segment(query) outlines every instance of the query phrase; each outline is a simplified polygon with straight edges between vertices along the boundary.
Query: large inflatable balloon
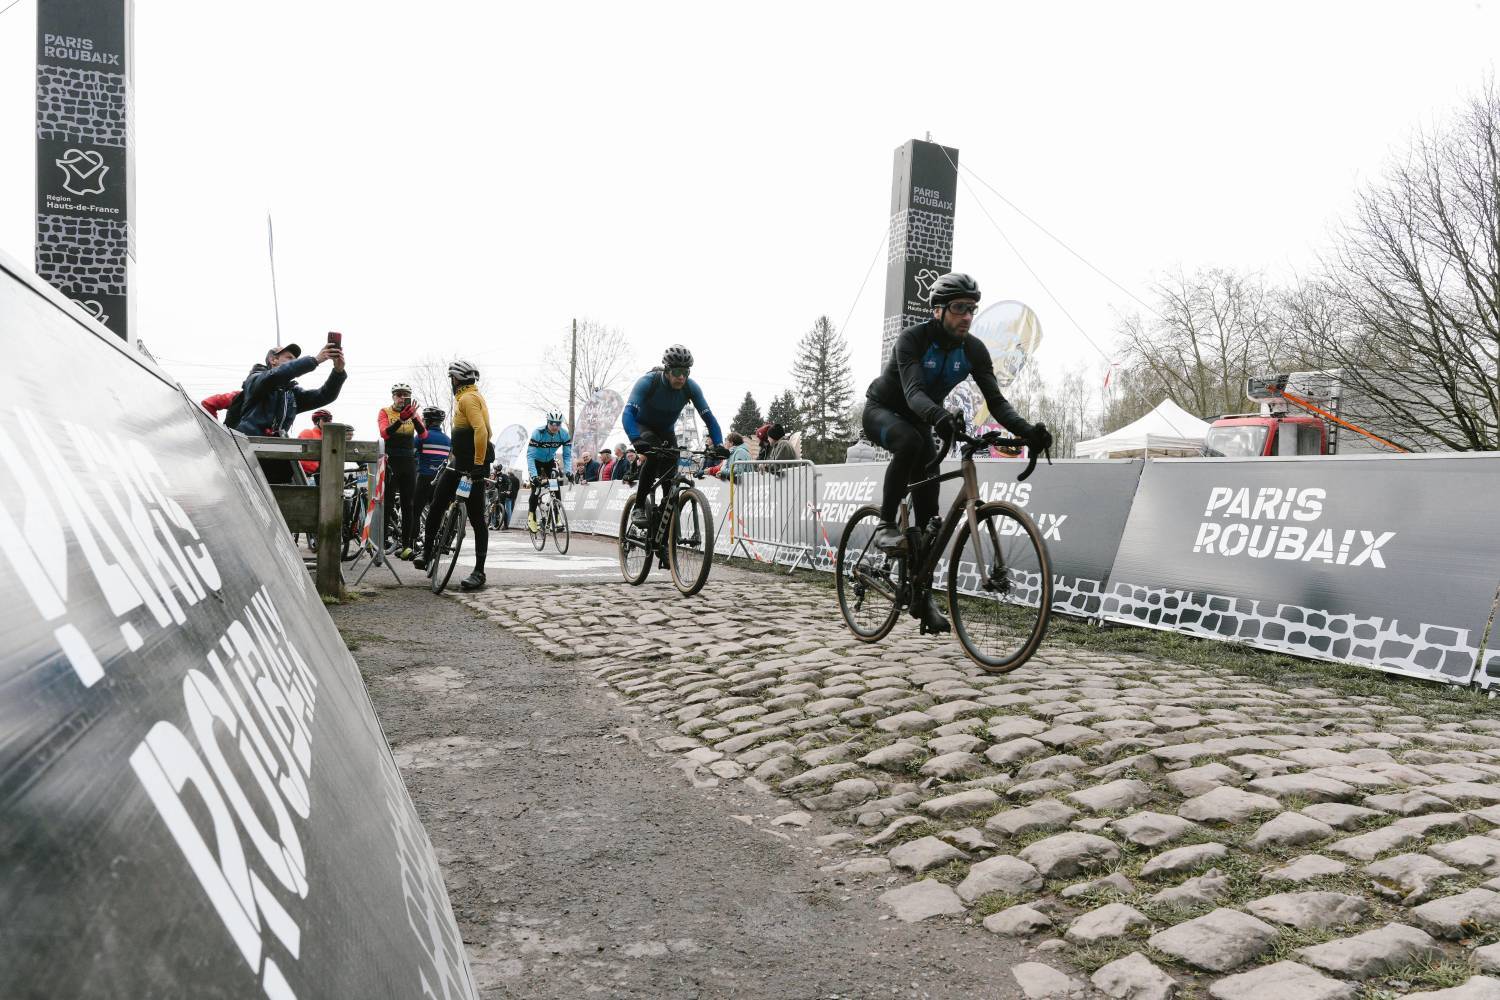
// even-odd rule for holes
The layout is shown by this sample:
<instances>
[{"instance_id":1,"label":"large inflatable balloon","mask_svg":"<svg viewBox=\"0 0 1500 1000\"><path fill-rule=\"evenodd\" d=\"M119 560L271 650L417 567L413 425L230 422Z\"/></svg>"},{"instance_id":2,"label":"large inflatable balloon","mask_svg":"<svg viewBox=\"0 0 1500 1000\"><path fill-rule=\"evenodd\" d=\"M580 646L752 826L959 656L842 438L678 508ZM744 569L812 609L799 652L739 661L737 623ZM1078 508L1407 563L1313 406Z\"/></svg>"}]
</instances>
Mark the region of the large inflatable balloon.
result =
<instances>
[{"instance_id":1,"label":"large inflatable balloon","mask_svg":"<svg viewBox=\"0 0 1500 1000\"><path fill-rule=\"evenodd\" d=\"M608 436L617 423L624 408L624 398L614 389L596 389L578 414L573 432L574 456L591 456L609 445Z\"/></svg>"},{"instance_id":2,"label":"large inflatable balloon","mask_svg":"<svg viewBox=\"0 0 1500 1000\"><path fill-rule=\"evenodd\" d=\"M529 439L529 432L521 424L512 424L501 430L494 440L497 466L503 468L520 468L523 464L522 458Z\"/></svg>"},{"instance_id":3,"label":"large inflatable balloon","mask_svg":"<svg viewBox=\"0 0 1500 1000\"><path fill-rule=\"evenodd\" d=\"M997 380L1002 388L1014 382L1036 351L1042 338L1042 328L1038 317L1028 306L1016 301L1002 301L985 309L975 317L970 332L981 340L990 352Z\"/></svg>"}]
</instances>

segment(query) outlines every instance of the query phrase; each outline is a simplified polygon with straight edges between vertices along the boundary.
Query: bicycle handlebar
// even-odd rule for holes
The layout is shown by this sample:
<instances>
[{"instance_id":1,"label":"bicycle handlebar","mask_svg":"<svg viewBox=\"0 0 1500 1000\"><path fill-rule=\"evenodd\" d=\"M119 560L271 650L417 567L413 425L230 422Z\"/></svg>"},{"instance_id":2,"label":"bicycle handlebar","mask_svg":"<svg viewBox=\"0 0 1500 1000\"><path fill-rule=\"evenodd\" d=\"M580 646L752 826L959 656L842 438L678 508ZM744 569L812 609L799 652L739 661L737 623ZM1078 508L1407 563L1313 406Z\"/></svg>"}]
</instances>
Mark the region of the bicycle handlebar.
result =
<instances>
[{"instance_id":1,"label":"bicycle handlebar","mask_svg":"<svg viewBox=\"0 0 1500 1000\"><path fill-rule=\"evenodd\" d=\"M978 449L991 447L1010 448L1026 447L1028 452L1028 461L1026 467L1017 477L1017 481L1024 481L1035 471L1039 456L1044 454L1050 467L1051 463L1050 446L1041 453L1037 452L1026 440L1008 437L1000 431L988 431L976 437L968 434L960 428L956 421L950 421L948 425L954 433L944 436L940 430L939 437L945 442L941 454L946 456L956 440L965 442L964 457L971 457Z\"/></svg>"}]
</instances>

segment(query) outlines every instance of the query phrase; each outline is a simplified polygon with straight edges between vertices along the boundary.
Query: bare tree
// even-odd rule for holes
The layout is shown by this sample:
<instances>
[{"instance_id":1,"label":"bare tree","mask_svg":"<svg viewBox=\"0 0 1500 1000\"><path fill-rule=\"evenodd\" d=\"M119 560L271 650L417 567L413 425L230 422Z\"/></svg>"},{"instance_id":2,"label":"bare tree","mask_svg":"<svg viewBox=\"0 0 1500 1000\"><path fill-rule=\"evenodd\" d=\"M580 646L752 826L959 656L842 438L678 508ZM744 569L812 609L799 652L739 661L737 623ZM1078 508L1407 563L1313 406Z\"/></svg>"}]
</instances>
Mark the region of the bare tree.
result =
<instances>
[{"instance_id":1,"label":"bare tree","mask_svg":"<svg viewBox=\"0 0 1500 1000\"><path fill-rule=\"evenodd\" d=\"M449 412L452 398L451 383L447 371L449 362L435 355L426 355L410 369L406 379L413 389L413 397L420 406L435 406Z\"/></svg>"},{"instance_id":2,"label":"bare tree","mask_svg":"<svg viewBox=\"0 0 1500 1000\"><path fill-rule=\"evenodd\" d=\"M1278 311L1275 295L1257 276L1240 275L1220 268L1188 275L1181 273L1158 282L1154 289L1157 309L1151 318L1136 314L1122 318L1119 332L1126 358L1125 373L1128 383L1153 404L1168 396L1190 411L1204 415L1244 410L1245 377L1273 371L1290 359L1295 343Z\"/></svg>"},{"instance_id":3,"label":"bare tree","mask_svg":"<svg viewBox=\"0 0 1500 1000\"><path fill-rule=\"evenodd\" d=\"M1327 281L1294 302L1307 344L1325 357L1324 367L1340 369L1344 391L1360 398L1387 437L1408 446L1472 450L1500 449L1500 194L1500 97L1492 83L1443 130L1418 133L1407 156L1361 193L1353 219L1343 228Z\"/></svg>"},{"instance_id":4,"label":"bare tree","mask_svg":"<svg viewBox=\"0 0 1500 1000\"><path fill-rule=\"evenodd\" d=\"M1099 431L1099 420L1096 412L1092 373L1084 366L1075 366L1053 382L1045 381L1036 365L1029 365L1005 391L1007 398L1017 410L1031 422L1045 422L1054 437L1053 455L1065 457L1071 456L1077 442L1095 436Z\"/></svg>"},{"instance_id":5,"label":"bare tree","mask_svg":"<svg viewBox=\"0 0 1500 1000\"><path fill-rule=\"evenodd\" d=\"M590 319L578 321L576 380L571 382L579 405L587 401L596 389L612 389L623 392L627 381L634 373L634 351L623 332ZM539 374L528 388L532 401L539 409L566 410L569 404L572 367L571 330L564 332L544 354Z\"/></svg>"}]
</instances>

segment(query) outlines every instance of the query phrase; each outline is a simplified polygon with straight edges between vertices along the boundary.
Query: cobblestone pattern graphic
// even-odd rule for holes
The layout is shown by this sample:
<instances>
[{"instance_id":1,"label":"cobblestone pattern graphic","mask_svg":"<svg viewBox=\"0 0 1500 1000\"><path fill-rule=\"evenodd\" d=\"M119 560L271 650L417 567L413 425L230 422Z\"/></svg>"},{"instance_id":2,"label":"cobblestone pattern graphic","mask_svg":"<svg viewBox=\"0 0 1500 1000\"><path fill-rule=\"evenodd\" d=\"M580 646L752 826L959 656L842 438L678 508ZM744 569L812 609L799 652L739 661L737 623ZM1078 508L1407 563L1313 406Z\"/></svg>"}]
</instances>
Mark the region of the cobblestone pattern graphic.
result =
<instances>
[{"instance_id":1,"label":"cobblestone pattern graphic","mask_svg":"<svg viewBox=\"0 0 1500 1000\"><path fill-rule=\"evenodd\" d=\"M55 215L40 215L38 219L37 271L40 276L64 293L76 297L100 295L126 296L126 257L128 249L128 228L124 224L107 220Z\"/></svg>"},{"instance_id":2,"label":"cobblestone pattern graphic","mask_svg":"<svg viewBox=\"0 0 1500 1000\"><path fill-rule=\"evenodd\" d=\"M37 134L39 138L124 148L127 144L127 88L125 75L41 64L37 70Z\"/></svg>"},{"instance_id":3,"label":"cobblestone pattern graphic","mask_svg":"<svg viewBox=\"0 0 1500 1000\"><path fill-rule=\"evenodd\" d=\"M1332 613L1305 606L1115 582L1103 603L1103 615L1136 624L1158 626L1196 635L1244 642L1263 648L1452 681L1467 680L1478 655L1477 641L1471 642L1468 630L1423 623L1414 624L1381 618Z\"/></svg>"},{"instance_id":4,"label":"cobblestone pattern graphic","mask_svg":"<svg viewBox=\"0 0 1500 1000\"><path fill-rule=\"evenodd\" d=\"M888 265L900 261L936 264L946 269L951 266L954 219L953 215L916 209L906 209L894 213L891 218L888 245Z\"/></svg>"},{"instance_id":5,"label":"cobblestone pattern graphic","mask_svg":"<svg viewBox=\"0 0 1500 1000\"><path fill-rule=\"evenodd\" d=\"M1459 980L1500 967L1489 941L1500 903L1500 726L1482 701L1414 682L1316 685L1322 664L1289 665L1270 683L1229 670L1048 642L1015 673L989 676L967 661L950 637L921 636L907 618L884 643L861 644L842 627L828 590L800 583L714 583L686 603L668 586L537 586L455 597L542 648L574 654L558 665L595 680L632 720L631 737L669 760L661 779L756 792L764 805L735 819L821 858L822 869L895 920L970 923L1021 943L1030 961L1011 970L1017 981L1048 977L1060 987L1025 991L1031 996L1398 997L1412 990L1412 951ZM641 633L643 640L599 655L594 632ZM1466 996L1496 996L1500 980L1481 976ZM1117 989L1126 976L1153 989Z\"/></svg>"}]
</instances>

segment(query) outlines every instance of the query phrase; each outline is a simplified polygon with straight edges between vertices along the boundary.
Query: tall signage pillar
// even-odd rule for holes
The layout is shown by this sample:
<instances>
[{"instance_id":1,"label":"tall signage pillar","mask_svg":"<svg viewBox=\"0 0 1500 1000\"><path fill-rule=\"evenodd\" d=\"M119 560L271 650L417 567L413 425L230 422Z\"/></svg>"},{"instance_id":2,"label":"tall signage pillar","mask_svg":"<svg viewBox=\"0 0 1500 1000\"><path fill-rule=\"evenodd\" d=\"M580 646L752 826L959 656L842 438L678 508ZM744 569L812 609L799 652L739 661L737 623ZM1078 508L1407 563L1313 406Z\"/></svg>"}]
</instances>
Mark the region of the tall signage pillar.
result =
<instances>
[{"instance_id":1,"label":"tall signage pillar","mask_svg":"<svg viewBox=\"0 0 1500 1000\"><path fill-rule=\"evenodd\" d=\"M133 303L129 288L135 253L130 217L134 201L133 139L130 121L132 103L133 0L38 0L36 119L37 185L36 272L125 340L134 342Z\"/></svg>"},{"instance_id":2,"label":"tall signage pillar","mask_svg":"<svg viewBox=\"0 0 1500 1000\"><path fill-rule=\"evenodd\" d=\"M927 298L932 281L952 269L952 245L957 177L958 150L926 141L912 140L895 150L881 362L883 367L902 328L931 318Z\"/></svg>"}]
</instances>

